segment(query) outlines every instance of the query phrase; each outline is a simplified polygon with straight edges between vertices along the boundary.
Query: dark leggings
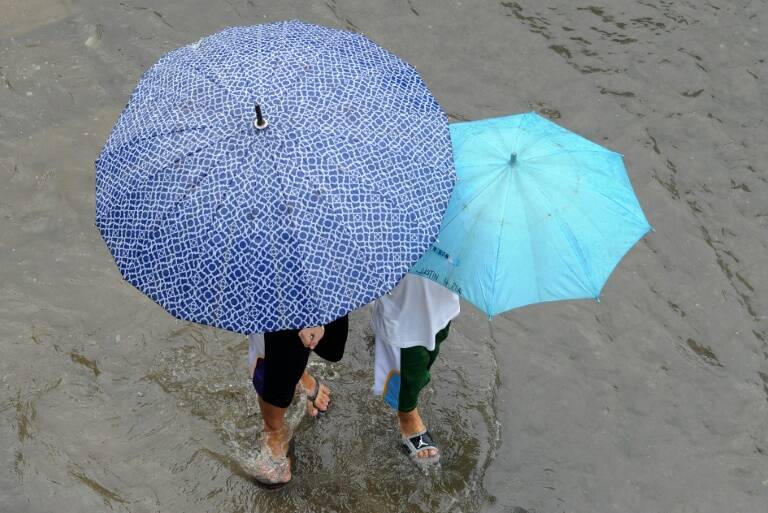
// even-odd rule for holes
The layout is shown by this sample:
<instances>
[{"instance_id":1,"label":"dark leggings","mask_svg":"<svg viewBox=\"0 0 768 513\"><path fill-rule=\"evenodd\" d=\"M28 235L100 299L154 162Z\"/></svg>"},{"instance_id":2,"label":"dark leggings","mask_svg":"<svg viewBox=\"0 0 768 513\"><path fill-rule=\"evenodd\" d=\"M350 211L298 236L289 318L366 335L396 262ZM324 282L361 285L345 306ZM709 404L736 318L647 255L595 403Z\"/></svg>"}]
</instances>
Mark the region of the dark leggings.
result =
<instances>
[{"instance_id":1,"label":"dark leggings","mask_svg":"<svg viewBox=\"0 0 768 513\"><path fill-rule=\"evenodd\" d=\"M258 362L258 366L263 365L263 387L257 380L260 368L254 374L254 385L262 399L271 405L283 408L287 408L292 402L296 386L305 370L311 350L303 345L298 335L300 330L285 330L264 334L265 350L264 360ZM343 357L348 331L348 316L346 315L326 325L324 335L313 351L326 361L337 362Z\"/></svg>"}]
</instances>

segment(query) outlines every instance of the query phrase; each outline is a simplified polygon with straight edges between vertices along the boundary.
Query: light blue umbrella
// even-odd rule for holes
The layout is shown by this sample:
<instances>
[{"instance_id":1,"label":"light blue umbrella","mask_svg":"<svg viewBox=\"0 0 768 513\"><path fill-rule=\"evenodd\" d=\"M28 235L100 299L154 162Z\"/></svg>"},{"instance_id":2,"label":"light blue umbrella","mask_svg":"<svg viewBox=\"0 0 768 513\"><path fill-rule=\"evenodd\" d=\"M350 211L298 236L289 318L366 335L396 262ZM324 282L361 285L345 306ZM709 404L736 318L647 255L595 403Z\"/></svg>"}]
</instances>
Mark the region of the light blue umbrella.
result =
<instances>
[{"instance_id":1,"label":"light blue umbrella","mask_svg":"<svg viewBox=\"0 0 768 513\"><path fill-rule=\"evenodd\" d=\"M436 243L409 271L429 278L455 291L490 316L529 304L557 300L587 298L597 299L610 274L625 254L650 228L628 179L621 155L592 142L534 113L450 125L458 181L453 191Z\"/></svg>"},{"instance_id":2,"label":"light blue umbrella","mask_svg":"<svg viewBox=\"0 0 768 513\"><path fill-rule=\"evenodd\" d=\"M124 278L177 317L244 333L273 331L325 324L389 291L434 241L455 180L447 118L413 67L361 35L297 21L231 28L169 53L145 73L116 124L96 164L96 223Z\"/></svg>"}]
</instances>

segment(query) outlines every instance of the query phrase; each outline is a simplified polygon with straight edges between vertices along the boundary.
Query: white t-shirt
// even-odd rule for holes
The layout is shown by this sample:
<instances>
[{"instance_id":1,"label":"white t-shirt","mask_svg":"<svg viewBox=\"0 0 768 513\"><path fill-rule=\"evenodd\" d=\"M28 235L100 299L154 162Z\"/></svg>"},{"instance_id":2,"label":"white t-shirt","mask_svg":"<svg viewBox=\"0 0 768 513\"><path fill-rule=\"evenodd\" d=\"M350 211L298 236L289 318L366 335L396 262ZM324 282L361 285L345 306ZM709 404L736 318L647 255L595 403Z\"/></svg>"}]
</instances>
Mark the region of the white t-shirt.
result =
<instances>
[{"instance_id":1,"label":"white t-shirt","mask_svg":"<svg viewBox=\"0 0 768 513\"><path fill-rule=\"evenodd\" d=\"M372 318L372 326L377 339L396 347L402 348L421 346L434 351L436 333L445 327L449 321L456 317L460 311L459 297L452 291L428 279L409 273L408 272L392 291L374 302Z\"/></svg>"}]
</instances>

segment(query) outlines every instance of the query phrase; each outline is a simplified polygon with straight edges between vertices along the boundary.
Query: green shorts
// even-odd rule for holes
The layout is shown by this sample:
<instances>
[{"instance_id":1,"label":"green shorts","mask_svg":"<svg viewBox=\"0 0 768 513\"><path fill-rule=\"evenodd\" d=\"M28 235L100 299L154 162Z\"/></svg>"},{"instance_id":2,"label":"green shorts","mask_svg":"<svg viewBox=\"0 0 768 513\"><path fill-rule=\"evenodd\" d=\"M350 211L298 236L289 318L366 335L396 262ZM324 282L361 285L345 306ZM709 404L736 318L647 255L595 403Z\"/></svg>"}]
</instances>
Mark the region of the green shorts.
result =
<instances>
[{"instance_id":1,"label":"green shorts","mask_svg":"<svg viewBox=\"0 0 768 513\"><path fill-rule=\"evenodd\" d=\"M397 409L401 412L408 412L414 410L417 406L420 392L430 381L430 370L438 355L442 342L448 337L450 322L435 335L435 349L430 351L421 346L400 349L400 384Z\"/></svg>"}]
</instances>

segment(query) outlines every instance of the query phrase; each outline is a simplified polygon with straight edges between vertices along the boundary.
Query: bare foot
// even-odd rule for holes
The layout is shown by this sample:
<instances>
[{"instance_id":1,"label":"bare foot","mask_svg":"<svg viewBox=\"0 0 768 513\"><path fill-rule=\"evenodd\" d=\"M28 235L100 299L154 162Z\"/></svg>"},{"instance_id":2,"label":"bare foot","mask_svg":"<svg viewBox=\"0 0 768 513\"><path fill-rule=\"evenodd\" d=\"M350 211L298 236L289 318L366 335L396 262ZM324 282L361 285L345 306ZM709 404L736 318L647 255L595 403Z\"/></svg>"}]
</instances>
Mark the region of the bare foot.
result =
<instances>
[{"instance_id":1,"label":"bare foot","mask_svg":"<svg viewBox=\"0 0 768 513\"><path fill-rule=\"evenodd\" d=\"M425 426L419 414L417 408L409 412L402 412L398 411L397 413L401 435L406 438L410 438L416 434L426 430ZM439 450L433 447L420 450L416 453L417 458L427 458L439 455Z\"/></svg>"},{"instance_id":2,"label":"bare foot","mask_svg":"<svg viewBox=\"0 0 768 513\"><path fill-rule=\"evenodd\" d=\"M259 482L269 485L285 484L291 479L290 464L287 454L292 433L289 427L285 422L285 416L287 409L272 405L259 397L258 402L264 424L264 428L260 437L259 450L255 458L251 459L247 462L247 469Z\"/></svg>"},{"instance_id":3,"label":"bare foot","mask_svg":"<svg viewBox=\"0 0 768 513\"><path fill-rule=\"evenodd\" d=\"M287 455L288 443L291 439L287 429L283 429L278 432L263 431L261 438L261 442L259 451L255 458L247 460L243 463L245 470L261 483L268 485L280 485L288 483L291 479L290 461Z\"/></svg>"},{"instance_id":4,"label":"bare foot","mask_svg":"<svg viewBox=\"0 0 768 513\"><path fill-rule=\"evenodd\" d=\"M300 383L308 395L307 410L310 416L315 417L321 412L327 411L330 405L330 391L328 387L321 383L314 401L309 398L314 391L317 382L306 370L300 379Z\"/></svg>"}]
</instances>

